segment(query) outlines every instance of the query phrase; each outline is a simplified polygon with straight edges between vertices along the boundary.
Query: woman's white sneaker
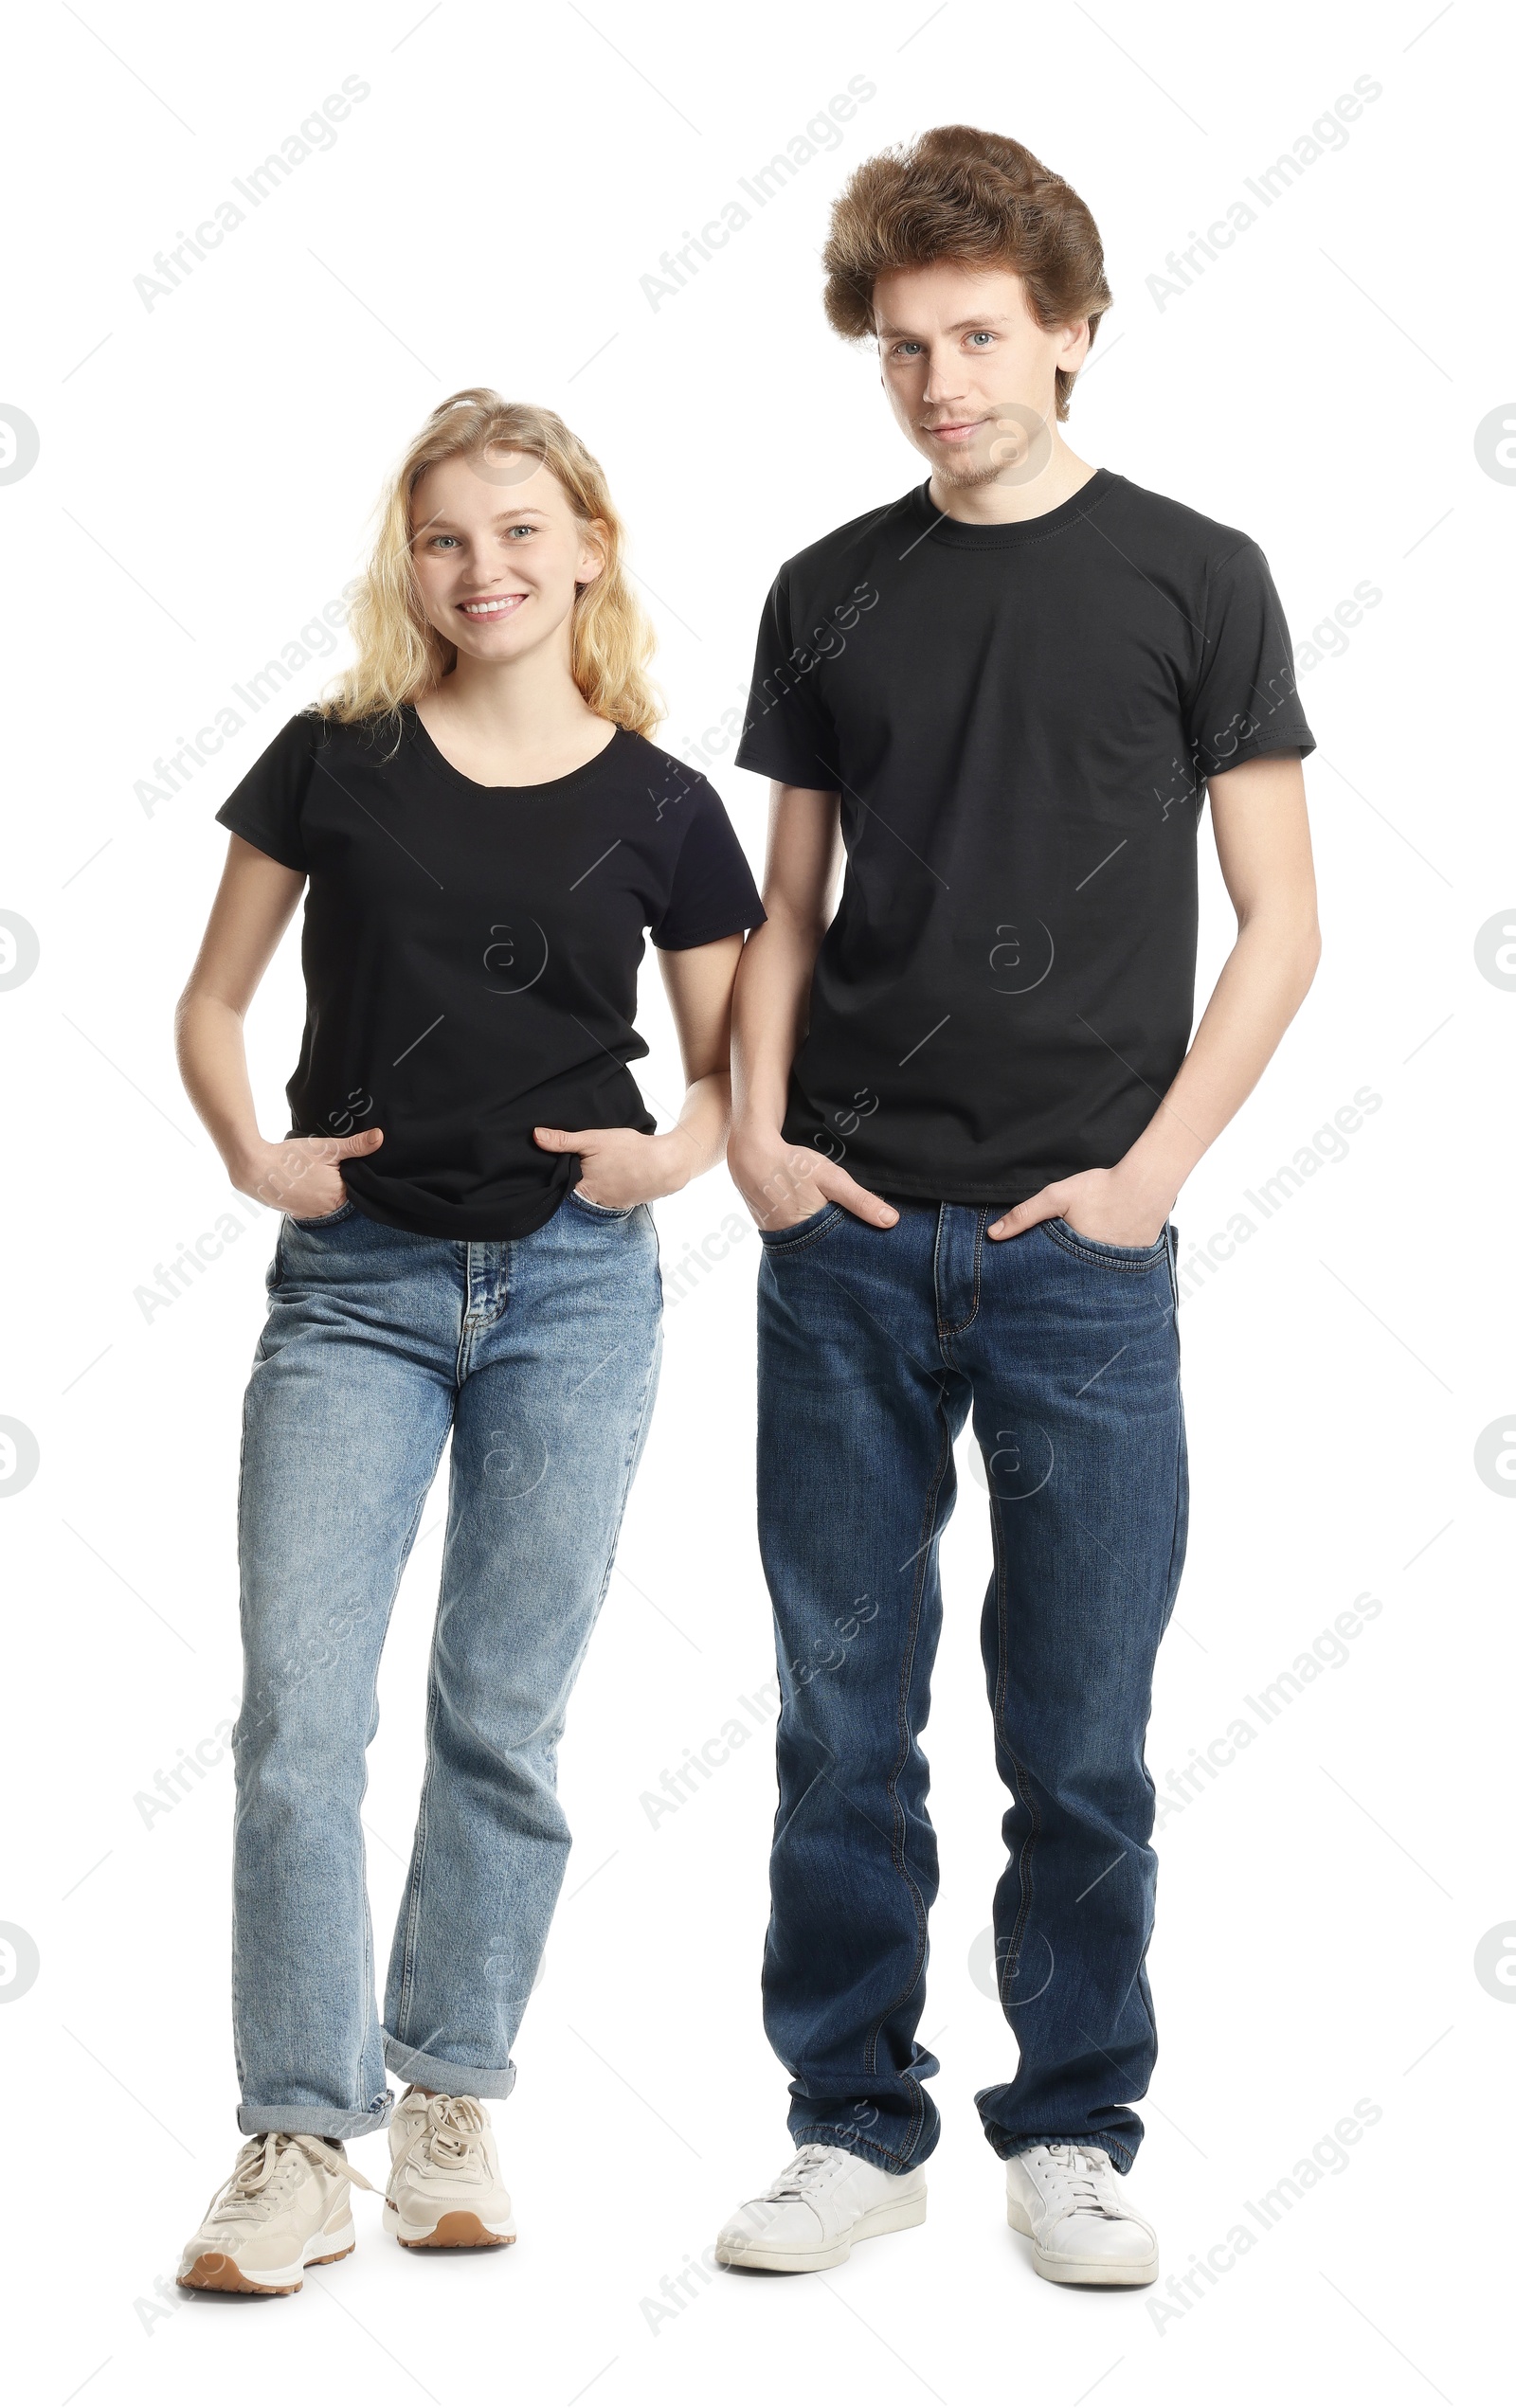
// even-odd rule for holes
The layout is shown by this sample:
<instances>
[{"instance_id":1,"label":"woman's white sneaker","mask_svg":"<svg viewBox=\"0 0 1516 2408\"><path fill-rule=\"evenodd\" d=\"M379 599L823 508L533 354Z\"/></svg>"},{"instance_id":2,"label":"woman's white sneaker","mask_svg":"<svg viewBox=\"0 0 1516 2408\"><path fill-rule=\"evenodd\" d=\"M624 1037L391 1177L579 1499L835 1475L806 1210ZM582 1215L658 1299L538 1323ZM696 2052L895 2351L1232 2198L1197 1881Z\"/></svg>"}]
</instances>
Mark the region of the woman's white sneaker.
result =
<instances>
[{"instance_id":1,"label":"woman's white sneaker","mask_svg":"<svg viewBox=\"0 0 1516 2408\"><path fill-rule=\"evenodd\" d=\"M516 2232L510 2195L501 2181L496 2142L481 2101L471 2095L428 2095L411 2089L403 2097L389 2125L392 2162L383 2218L385 2229L407 2248L494 2248L514 2242Z\"/></svg>"},{"instance_id":2,"label":"woman's white sneaker","mask_svg":"<svg viewBox=\"0 0 1516 2408\"><path fill-rule=\"evenodd\" d=\"M926 2218L927 2191L922 2168L895 2176L839 2147L811 2143L803 2147L764 2195L745 2201L725 2223L715 2242L715 2257L720 2264L767 2271L802 2273L828 2269L844 2261L856 2241L922 2223Z\"/></svg>"},{"instance_id":3,"label":"woman's white sneaker","mask_svg":"<svg viewBox=\"0 0 1516 2408\"><path fill-rule=\"evenodd\" d=\"M1007 2220L1014 2229L1033 2238L1033 2263L1038 2273L1050 2281L1108 2286L1142 2286L1151 2283L1158 2273L1158 2242L1155 2230L1125 2198L1106 2150L1074 2145L1034 2147L1006 2161Z\"/></svg>"},{"instance_id":4,"label":"woman's white sneaker","mask_svg":"<svg viewBox=\"0 0 1516 2408\"><path fill-rule=\"evenodd\" d=\"M347 2160L342 2148L314 2135L280 2132L251 2137L240 2150L231 2177L215 2197L182 2256L176 2283L188 2289L253 2293L288 2293L300 2291L305 2267L327 2264L351 2254L356 2242L350 2206L350 2184L373 2188Z\"/></svg>"}]
</instances>

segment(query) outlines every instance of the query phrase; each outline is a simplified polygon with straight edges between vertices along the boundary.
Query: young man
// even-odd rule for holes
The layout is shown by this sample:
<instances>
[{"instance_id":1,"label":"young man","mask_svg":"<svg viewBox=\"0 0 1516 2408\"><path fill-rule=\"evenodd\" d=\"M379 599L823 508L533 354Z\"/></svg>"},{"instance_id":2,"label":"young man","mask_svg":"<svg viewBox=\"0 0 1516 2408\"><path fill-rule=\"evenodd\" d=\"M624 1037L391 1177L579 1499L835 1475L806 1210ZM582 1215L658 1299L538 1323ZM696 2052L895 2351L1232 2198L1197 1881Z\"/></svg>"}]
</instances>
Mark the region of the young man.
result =
<instances>
[{"instance_id":1,"label":"young man","mask_svg":"<svg viewBox=\"0 0 1516 2408\"><path fill-rule=\"evenodd\" d=\"M1009 1855L993 1907L1000 1995L1020 2050L1017 2074L977 2094L987 2138L1007 2165L1008 2216L1050 2280L1142 2285L1157 2273L1157 2237L1119 2187L1136 2148L1156 2041L1145 1960L1154 1913L1153 1788L1143 1757L1155 1651L1175 1601L1187 1501L1170 1210L1183 1179L1252 1090L1309 985L1319 948L1300 757L1314 746L1295 696L1289 636L1263 553L1243 534L1075 458L1058 429L1110 295L1095 225L1076 195L1014 141L955 126L862 166L833 212L825 307L839 332L876 339L886 397L932 474L923 487L821 539L781 569L764 615L741 763L774 780L765 925L748 944L736 999L737 1114L728 1159L761 1228L759 1517L784 1686L765 1986L766 2029L791 2076L793 2163L725 2225L716 2251L725 2263L803 2272L839 2263L854 2240L922 2221L938 2113L924 2085L938 2065L917 2040L937 1868L921 1738L940 1624L937 1541L954 1501L953 1442L970 1410L985 1463L996 1558L982 1626ZM1192 1043L1199 818L1205 790L1238 935Z\"/></svg>"}]
</instances>

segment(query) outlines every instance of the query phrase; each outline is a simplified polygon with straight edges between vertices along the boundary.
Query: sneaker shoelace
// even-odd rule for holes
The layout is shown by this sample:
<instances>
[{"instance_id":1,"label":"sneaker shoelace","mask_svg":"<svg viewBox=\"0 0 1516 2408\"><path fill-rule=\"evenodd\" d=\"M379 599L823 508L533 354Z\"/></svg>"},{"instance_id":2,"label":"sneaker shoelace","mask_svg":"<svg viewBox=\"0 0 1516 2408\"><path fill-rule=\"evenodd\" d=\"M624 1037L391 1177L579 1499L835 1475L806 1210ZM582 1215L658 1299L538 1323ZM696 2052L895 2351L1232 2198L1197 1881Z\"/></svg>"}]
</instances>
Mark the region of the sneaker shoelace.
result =
<instances>
[{"instance_id":1,"label":"sneaker shoelace","mask_svg":"<svg viewBox=\"0 0 1516 2408\"><path fill-rule=\"evenodd\" d=\"M287 2196L290 2177L303 2161L319 2165L366 2190L374 2187L341 2153L315 2135L270 2131L248 2139L239 2153L231 2177L212 2197L203 2222L264 2221Z\"/></svg>"},{"instance_id":2,"label":"sneaker shoelace","mask_svg":"<svg viewBox=\"0 0 1516 2408\"><path fill-rule=\"evenodd\" d=\"M1109 2219L1123 2220L1125 2213L1112 2190L1110 2169L1105 2158L1071 2144L1050 2147L1046 2152L1054 2169L1052 2187L1056 2195L1050 2203L1057 2212L1078 2215L1097 2215Z\"/></svg>"},{"instance_id":3,"label":"sneaker shoelace","mask_svg":"<svg viewBox=\"0 0 1516 2408\"><path fill-rule=\"evenodd\" d=\"M434 2095L426 2100L426 2119L405 2153L405 2162L426 2163L438 2170L455 2172L482 2170L485 2162L483 2148L484 2116L477 2101L465 2095Z\"/></svg>"},{"instance_id":4,"label":"sneaker shoelace","mask_svg":"<svg viewBox=\"0 0 1516 2408\"><path fill-rule=\"evenodd\" d=\"M775 2180L765 2197L769 2201L803 2199L832 2170L831 2150L822 2144L807 2144L802 2147L793 2160Z\"/></svg>"}]
</instances>

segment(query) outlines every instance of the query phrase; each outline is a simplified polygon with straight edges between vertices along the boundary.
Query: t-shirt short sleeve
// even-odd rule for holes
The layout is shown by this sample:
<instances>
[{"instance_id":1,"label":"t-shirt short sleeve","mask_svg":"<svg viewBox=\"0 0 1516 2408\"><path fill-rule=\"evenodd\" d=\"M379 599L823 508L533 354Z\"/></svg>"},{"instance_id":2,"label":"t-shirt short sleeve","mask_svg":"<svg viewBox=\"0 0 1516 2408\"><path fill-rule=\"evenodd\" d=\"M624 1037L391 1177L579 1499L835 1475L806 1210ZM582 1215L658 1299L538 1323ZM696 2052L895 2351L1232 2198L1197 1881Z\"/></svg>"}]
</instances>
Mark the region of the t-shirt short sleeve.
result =
<instances>
[{"instance_id":1,"label":"t-shirt short sleeve","mask_svg":"<svg viewBox=\"0 0 1516 2408\"><path fill-rule=\"evenodd\" d=\"M661 950L686 950L757 927L767 918L741 843L717 795L703 780L695 786L690 800L690 816L677 856L668 901L651 932L654 944Z\"/></svg>"},{"instance_id":2,"label":"t-shirt short sleeve","mask_svg":"<svg viewBox=\"0 0 1516 2408\"><path fill-rule=\"evenodd\" d=\"M217 821L286 868L303 874L309 870L302 832L302 812L316 750L323 738L326 725L318 713L302 712L287 724L216 813Z\"/></svg>"},{"instance_id":3,"label":"t-shirt short sleeve","mask_svg":"<svg viewBox=\"0 0 1516 2408\"><path fill-rule=\"evenodd\" d=\"M1284 612L1264 554L1256 544L1248 541L1212 568L1206 593L1203 651L1198 678L1186 708L1186 724L1197 772L1203 779L1267 753L1289 749L1307 755L1316 747L1299 702L1291 645Z\"/></svg>"},{"instance_id":4,"label":"t-shirt short sleeve","mask_svg":"<svg viewBox=\"0 0 1516 2408\"><path fill-rule=\"evenodd\" d=\"M825 652L795 638L788 585L783 570L770 591L761 620L744 732L735 757L737 764L788 784L824 791L838 791L839 752L833 724L818 692L814 673ZM830 649L836 645L836 629L824 630Z\"/></svg>"}]
</instances>

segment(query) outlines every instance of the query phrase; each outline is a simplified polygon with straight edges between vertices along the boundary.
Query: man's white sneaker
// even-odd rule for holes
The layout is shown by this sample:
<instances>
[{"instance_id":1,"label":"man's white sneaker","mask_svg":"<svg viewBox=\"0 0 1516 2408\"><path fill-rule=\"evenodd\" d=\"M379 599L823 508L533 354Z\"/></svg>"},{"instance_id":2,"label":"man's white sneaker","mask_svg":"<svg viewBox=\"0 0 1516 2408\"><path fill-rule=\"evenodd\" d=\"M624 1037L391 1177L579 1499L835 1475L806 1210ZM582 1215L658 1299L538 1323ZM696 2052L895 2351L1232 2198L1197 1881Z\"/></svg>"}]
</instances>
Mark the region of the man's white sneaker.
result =
<instances>
[{"instance_id":1,"label":"man's white sneaker","mask_svg":"<svg viewBox=\"0 0 1516 2408\"><path fill-rule=\"evenodd\" d=\"M496 2142L481 2101L471 2095L428 2095L411 2089L403 2097L390 2123L391 2167L383 2218L384 2226L404 2247L482 2248L505 2246L516 2238L511 2198L501 2181Z\"/></svg>"},{"instance_id":2,"label":"man's white sneaker","mask_svg":"<svg viewBox=\"0 0 1516 2408\"><path fill-rule=\"evenodd\" d=\"M227 2183L215 2195L203 2221L183 2253L176 2283L188 2289L255 2293L287 2293L300 2291L304 2267L330 2263L350 2254L355 2246L349 2186L374 2187L347 2160L342 2148L316 2136L280 2132L259 2135L244 2142Z\"/></svg>"},{"instance_id":3,"label":"man's white sneaker","mask_svg":"<svg viewBox=\"0 0 1516 2408\"><path fill-rule=\"evenodd\" d=\"M1059 2145L1036 2147L1006 2161L1007 2220L1014 2229L1033 2238L1033 2263L1038 2273L1050 2281L1108 2286L1142 2286L1151 2283L1159 2273L1157 2234L1124 2197L1107 2151L1097 2147Z\"/></svg>"},{"instance_id":4,"label":"man's white sneaker","mask_svg":"<svg viewBox=\"0 0 1516 2408\"><path fill-rule=\"evenodd\" d=\"M801 2273L829 2269L847 2259L854 2242L924 2222L927 2203L925 2173L919 2168L895 2176L838 2147L810 2144L803 2147L764 2195L745 2201L727 2221L717 2237L714 2254L719 2264L768 2271Z\"/></svg>"}]
</instances>

